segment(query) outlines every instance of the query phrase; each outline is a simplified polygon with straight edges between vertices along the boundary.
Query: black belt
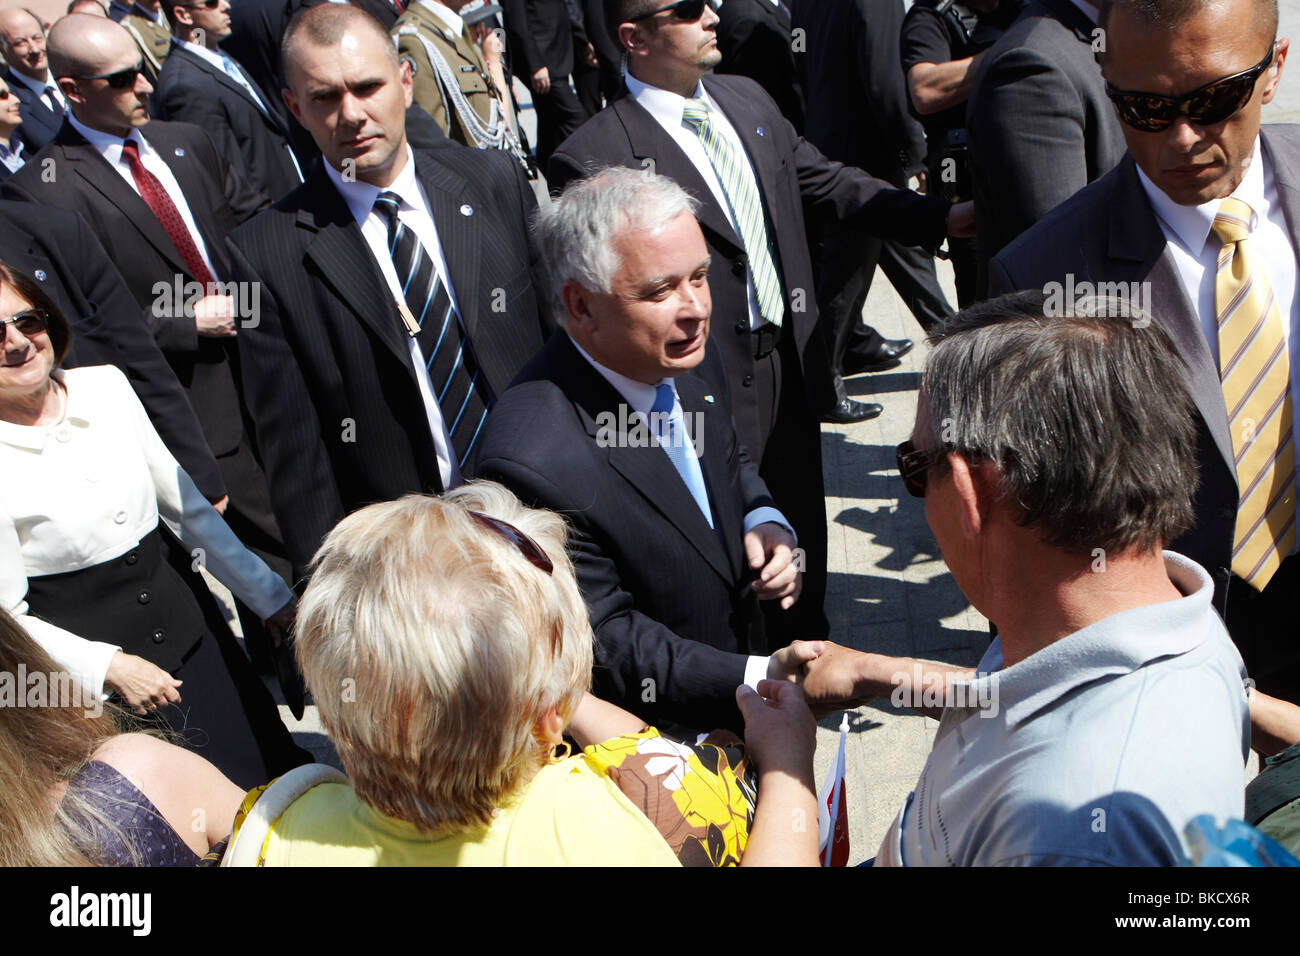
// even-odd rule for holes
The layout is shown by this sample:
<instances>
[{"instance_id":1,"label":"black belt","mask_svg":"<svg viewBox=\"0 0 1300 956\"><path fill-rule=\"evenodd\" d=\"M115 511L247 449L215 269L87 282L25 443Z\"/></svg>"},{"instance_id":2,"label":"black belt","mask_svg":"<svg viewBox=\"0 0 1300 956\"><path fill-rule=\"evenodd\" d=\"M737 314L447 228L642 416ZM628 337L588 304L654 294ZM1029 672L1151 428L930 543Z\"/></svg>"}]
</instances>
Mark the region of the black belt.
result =
<instances>
[{"instance_id":1,"label":"black belt","mask_svg":"<svg viewBox=\"0 0 1300 956\"><path fill-rule=\"evenodd\" d=\"M769 322L759 328L751 331L753 352L754 359L762 359L775 350L779 342L781 333L781 326L773 323Z\"/></svg>"}]
</instances>

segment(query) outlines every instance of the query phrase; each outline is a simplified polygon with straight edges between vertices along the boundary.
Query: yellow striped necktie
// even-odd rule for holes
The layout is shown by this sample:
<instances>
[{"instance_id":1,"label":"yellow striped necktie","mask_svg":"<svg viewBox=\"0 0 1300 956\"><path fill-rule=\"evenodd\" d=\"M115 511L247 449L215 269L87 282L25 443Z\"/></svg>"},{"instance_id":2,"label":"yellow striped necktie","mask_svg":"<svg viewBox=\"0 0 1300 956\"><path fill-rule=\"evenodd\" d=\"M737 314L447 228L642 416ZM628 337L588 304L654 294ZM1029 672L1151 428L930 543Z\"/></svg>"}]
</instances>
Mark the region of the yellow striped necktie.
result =
<instances>
[{"instance_id":1,"label":"yellow striped necktie","mask_svg":"<svg viewBox=\"0 0 1300 956\"><path fill-rule=\"evenodd\" d=\"M1249 239L1254 210L1240 199L1223 199L1212 227L1223 243L1218 257L1215 296L1218 328L1220 374L1232 439L1239 496L1231 571L1257 590L1262 590L1296 542L1296 490L1290 367L1282 315Z\"/></svg>"},{"instance_id":2,"label":"yellow striped necktie","mask_svg":"<svg viewBox=\"0 0 1300 956\"><path fill-rule=\"evenodd\" d=\"M683 123L695 132L721 184L730 206L748 258L750 275L762 317L779 326L784 318L785 307L779 275L776 268L766 225L764 208L752 170L743 154L720 131L710 117L710 108L703 99L686 99L683 111Z\"/></svg>"}]
</instances>

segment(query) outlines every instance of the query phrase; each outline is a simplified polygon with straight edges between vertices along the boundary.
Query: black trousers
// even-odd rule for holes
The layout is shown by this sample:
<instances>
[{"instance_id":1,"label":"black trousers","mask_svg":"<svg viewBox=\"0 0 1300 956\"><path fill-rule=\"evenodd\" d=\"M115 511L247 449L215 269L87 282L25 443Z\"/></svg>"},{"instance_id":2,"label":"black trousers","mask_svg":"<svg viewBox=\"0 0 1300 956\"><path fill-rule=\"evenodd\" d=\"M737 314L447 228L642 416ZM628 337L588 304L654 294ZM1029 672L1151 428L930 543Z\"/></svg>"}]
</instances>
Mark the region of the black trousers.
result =
<instances>
[{"instance_id":1,"label":"black trousers","mask_svg":"<svg viewBox=\"0 0 1300 956\"><path fill-rule=\"evenodd\" d=\"M1264 590L1258 593L1244 581L1234 576L1228 588L1226 618L1228 630L1241 653L1249 675L1262 692L1300 705L1300 574L1300 555L1292 555L1285 559Z\"/></svg>"},{"instance_id":2,"label":"black trousers","mask_svg":"<svg viewBox=\"0 0 1300 956\"><path fill-rule=\"evenodd\" d=\"M589 114L570 87L568 76L560 77L552 75L549 91L545 94L532 94L538 122L537 164L544 175L550 155L587 120Z\"/></svg>"}]
</instances>

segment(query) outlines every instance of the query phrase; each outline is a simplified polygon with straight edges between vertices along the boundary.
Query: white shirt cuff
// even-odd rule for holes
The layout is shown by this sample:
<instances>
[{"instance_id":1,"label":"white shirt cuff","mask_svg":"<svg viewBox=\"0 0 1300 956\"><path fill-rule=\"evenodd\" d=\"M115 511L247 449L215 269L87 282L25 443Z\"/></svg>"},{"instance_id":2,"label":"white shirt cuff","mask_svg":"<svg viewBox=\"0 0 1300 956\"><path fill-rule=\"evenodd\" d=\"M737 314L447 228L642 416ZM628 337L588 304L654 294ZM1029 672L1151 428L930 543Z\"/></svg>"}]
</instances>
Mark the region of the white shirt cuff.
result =
<instances>
[{"instance_id":1,"label":"white shirt cuff","mask_svg":"<svg viewBox=\"0 0 1300 956\"><path fill-rule=\"evenodd\" d=\"M795 539L797 546L797 536L785 516L776 508L764 506L755 509L744 516L744 533L748 533L760 524L771 522L779 524L786 528Z\"/></svg>"},{"instance_id":2,"label":"white shirt cuff","mask_svg":"<svg viewBox=\"0 0 1300 956\"><path fill-rule=\"evenodd\" d=\"M765 656L748 656L744 674L744 684L757 691L757 683L761 680L767 679L769 662L770 658Z\"/></svg>"}]
</instances>

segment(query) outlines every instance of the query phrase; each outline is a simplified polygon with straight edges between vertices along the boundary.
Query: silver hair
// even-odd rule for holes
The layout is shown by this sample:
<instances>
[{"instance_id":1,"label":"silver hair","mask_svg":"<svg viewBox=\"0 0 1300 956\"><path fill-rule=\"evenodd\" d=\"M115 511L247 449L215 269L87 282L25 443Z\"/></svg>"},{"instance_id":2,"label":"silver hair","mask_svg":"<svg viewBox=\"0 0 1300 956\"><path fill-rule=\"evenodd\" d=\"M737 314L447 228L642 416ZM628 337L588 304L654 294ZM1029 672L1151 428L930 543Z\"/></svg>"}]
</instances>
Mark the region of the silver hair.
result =
<instances>
[{"instance_id":1,"label":"silver hair","mask_svg":"<svg viewBox=\"0 0 1300 956\"><path fill-rule=\"evenodd\" d=\"M673 180L646 170L609 166L571 184L548 206L539 211L533 227L544 254L556 297L566 281L573 281L592 292L609 292L620 262L612 247L615 237L626 230L656 232L685 212L695 214L700 204ZM564 315L562 306L556 314Z\"/></svg>"}]
</instances>

